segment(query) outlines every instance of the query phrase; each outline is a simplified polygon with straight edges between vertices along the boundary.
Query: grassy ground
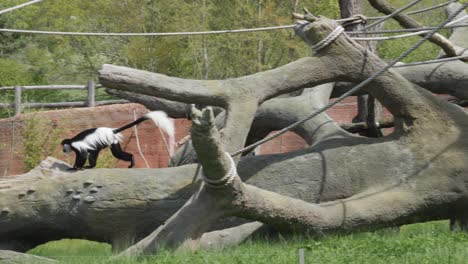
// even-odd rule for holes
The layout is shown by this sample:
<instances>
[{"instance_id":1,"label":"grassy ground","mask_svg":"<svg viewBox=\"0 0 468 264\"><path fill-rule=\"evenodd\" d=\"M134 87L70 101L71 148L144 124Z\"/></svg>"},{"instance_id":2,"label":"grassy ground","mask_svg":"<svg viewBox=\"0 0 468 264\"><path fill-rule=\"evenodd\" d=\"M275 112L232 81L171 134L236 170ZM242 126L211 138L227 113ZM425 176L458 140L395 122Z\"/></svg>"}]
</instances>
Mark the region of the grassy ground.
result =
<instances>
[{"instance_id":1,"label":"grassy ground","mask_svg":"<svg viewBox=\"0 0 468 264\"><path fill-rule=\"evenodd\" d=\"M318 239L309 239L297 238L292 240L272 242L266 241L247 242L239 246L218 251L179 252L175 253L164 251L156 256L146 257L136 260L117 261L113 260L107 263L192 263L223 263L254 264L265 263L269 264L280 263L298 263L298 248L306 248L305 257L307 263L419 263L468 263L468 234L459 232L449 232L447 221L435 222L405 226L398 232L394 230L387 230L371 233L361 233L344 236L329 236ZM78 264L85 263L106 263L111 255L110 245L80 240L63 240L46 244L33 249L29 253L53 258L58 260L62 263Z\"/></svg>"}]
</instances>

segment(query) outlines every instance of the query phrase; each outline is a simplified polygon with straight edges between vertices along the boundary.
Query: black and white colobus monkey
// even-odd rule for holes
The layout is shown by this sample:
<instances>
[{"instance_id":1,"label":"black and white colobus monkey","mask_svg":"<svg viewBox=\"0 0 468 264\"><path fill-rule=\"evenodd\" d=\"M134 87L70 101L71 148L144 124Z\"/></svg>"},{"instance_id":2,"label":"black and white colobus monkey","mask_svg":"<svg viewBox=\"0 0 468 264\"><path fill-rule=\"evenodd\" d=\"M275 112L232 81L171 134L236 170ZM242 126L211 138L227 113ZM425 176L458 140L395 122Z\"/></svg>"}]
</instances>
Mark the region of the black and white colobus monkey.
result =
<instances>
[{"instance_id":1,"label":"black and white colobus monkey","mask_svg":"<svg viewBox=\"0 0 468 264\"><path fill-rule=\"evenodd\" d=\"M169 136L170 154L174 145L174 125L172 120L168 118L166 113L162 111L154 111L148 113L134 121L122 127L114 129L114 128L103 127L87 129L81 132L72 138L68 139L64 139L61 143L63 146L63 152L68 153L75 152L76 157L73 169L76 170L84 168L95 168L98 157L100 151L105 148L110 146L111 151L114 157L118 159L131 162L128 168L134 167L134 160L133 155L122 150L119 143L123 140L123 136L119 133L142 122L149 119L153 120L156 126L166 133ZM84 166L88 158L89 162L89 166Z\"/></svg>"}]
</instances>

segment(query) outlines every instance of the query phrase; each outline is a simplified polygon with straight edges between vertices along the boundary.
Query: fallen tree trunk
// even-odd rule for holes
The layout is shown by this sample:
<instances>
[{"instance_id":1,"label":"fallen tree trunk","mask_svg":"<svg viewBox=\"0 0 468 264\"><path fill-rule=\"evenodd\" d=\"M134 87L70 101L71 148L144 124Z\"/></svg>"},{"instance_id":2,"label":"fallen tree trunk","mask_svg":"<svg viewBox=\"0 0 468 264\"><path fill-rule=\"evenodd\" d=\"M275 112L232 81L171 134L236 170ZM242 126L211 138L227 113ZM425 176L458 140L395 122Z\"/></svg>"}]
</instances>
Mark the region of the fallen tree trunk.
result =
<instances>
[{"instance_id":1,"label":"fallen tree trunk","mask_svg":"<svg viewBox=\"0 0 468 264\"><path fill-rule=\"evenodd\" d=\"M0 205L5 211L0 218L0 248L24 252L42 243L63 238L80 238L111 243L116 251L123 249L147 235L180 208L197 188L197 165L192 165L163 169L99 169L87 170L71 173L65 170L67 166L58 160L49 159L39 167L26 174L0 181ZM382 162L374 165L382 167L377 175L372 171L360 173L360 179L357 183L353 179L356 175L352 173L360 163L365 162L369 157L365 154L351 160L355 152L359 154L361 146L356 143L316 153L314 149L306 149L290 153L251 157L242 160L239 169L244 181L259 187L310 202L325 201L348 197L378 182L391 182L395 171L392 165L411 161L412 157L385 143L374 146ZM408 173L412 172L411 165L404 169ZM349 159L348 163L339 161ZM341 141L336 141L329 144L336 144Z\"/></svg>"},{"instance_id":2,"label":"fallen tree trunk","mask_svg":"<svg viewBox=\"0 0 468 264\"><path fill-rule=\"evenodd\" d=\"M123 253L124 256L155 253L162 245L174 248L197 248L200 244L199 239L211 222L217 218L234 215L266 223L280 230L295 231L317 234L333 232L350 232L358 230L367 230L422 221L453 217L463 211L467 193L463 183L468 175L468 166L462 161L468 145L464 135L468 129L467 113L461 109L435 97L410 83L393 71L388 71L375 79L373 84L368 87L369 92L383 103L395 117L396 132L392 137L377 139L349 138L335 140L331 139L325 140L312 147L314 154L325 154L332 149L341 149L334 158L344 166L361 158L366 158L346 174L354 174L351 181L362 181L361 175L372 171L377 178L381 170L389 167L380 163L388 158L375 155L392 153L408 154L409 159L396 163L390 162L397 171L393 171L387 181L380 179L363 191L345 199L319 204L284 196L278 193L264 190L248 184L244 184L234 168L233 160L229 161L222 144L222 138L213 125L213 118L209 108L202 113L196 111L192 131L194 145L203 167L204 183L192 198L162 226ZM351 80L356 81L367 78L386 64L367 52L356 43L344 37L339 38L328 47L330 54L320 56L321 61L330 68L337 67ZM322 19L310 25L301 24L298 30L308 43L315 43L329 35L333 28L326 20ZM310 164L315 161L310 156L297 153ZM187 225L184 221L189 215L198 220ZM302 169L297 159L293 172ZM345 145L352 148L345 151ZM338 176L340 183L344 178Z\"/></svg>"},{"instance_id":3,"label":"fallen tree trunk","mask_svg":"<svg viewBox=\"0 0 468 264\"><path fill-rule=\"evenodd\" d=\"M43 264L54 263L58 263L57 261L50 259L32 255L20 253L12 251L4 250L0 250L0 263L8 264L23 263L32 263Z\"/></svg>"},{"instance_id":4,"label":"fallen tree trunk","mask_svg":"<svg viewBox=\"0 0 468 264\"><path fill-rule=\"evenodd\" d=\"M452 62L438 63L422 65L418 65L398 68L393 69L410 81L426 89L431 92L438 94L448 94L461 99L468 99L468 64L458 61L454 61ZM352 88L354 84L348 83L337 83L332 94L332 97L336 97Z\"/></svg>"}]
</instances>

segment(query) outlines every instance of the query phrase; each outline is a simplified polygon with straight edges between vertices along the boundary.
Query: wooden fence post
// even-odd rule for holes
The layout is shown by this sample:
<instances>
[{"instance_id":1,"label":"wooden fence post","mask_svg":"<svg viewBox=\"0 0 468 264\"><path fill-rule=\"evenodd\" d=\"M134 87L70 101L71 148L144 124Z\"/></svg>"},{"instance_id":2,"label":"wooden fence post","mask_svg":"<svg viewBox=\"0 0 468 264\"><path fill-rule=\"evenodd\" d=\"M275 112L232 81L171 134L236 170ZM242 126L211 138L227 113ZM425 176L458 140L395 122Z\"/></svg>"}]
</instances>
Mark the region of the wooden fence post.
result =
<instances>
[{"instance_id":1,"label":"wooden fence post","mask_svg":"<svg viewBox=\"0 0 468 264\"><path fill-rule=\"evenodd\" d=\"M95 93L96 95L95 85L94 81L89 80L87 85L88 95L87 106L90 107L95 107Z\"/></svg>"},{"instance_id":2,"label":"wooden fence post","mask_svg":"<svg viewBox=\"0 0 468 264\"><path fill-rule=\"evenodd\" d=\"M15 98L14 102L15 116L17 116L21 114L22 110L21 101L22 103L22 87L20 86L15 86Z\"/></svg>"}]
</instances>

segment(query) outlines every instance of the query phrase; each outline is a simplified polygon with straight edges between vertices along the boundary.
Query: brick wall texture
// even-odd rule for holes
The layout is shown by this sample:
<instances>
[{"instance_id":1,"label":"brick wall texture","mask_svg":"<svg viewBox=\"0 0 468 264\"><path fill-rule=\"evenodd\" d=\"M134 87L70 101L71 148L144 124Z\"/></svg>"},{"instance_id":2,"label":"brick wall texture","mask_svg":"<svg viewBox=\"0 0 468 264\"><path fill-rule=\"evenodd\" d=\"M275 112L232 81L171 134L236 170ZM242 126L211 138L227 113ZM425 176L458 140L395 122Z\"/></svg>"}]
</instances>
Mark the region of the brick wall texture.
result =
<instances>
[{"instance_id":1,"label":"brick wall texture","mask_svg":"<svg viewBox=\"0 0 468 264\"><path fill-rule=\"evenodd\" d=\"M146 108L138 104L120 104L116 105L104 106L92 108L80 108L60 110L44 111L28 114L23 114L16 118L0 119L0 176L17 175L25 172L24 159L24 143L23 134L26 122L31 119L43 122L44 126L35 133L39 133L43 136L52 135L52 129L59 129L63 133L59 139L72 137L81 131L90 128L103 126L108 127L119 127L134 120L134 113L138 117L148 112ZM161 135L150 120L137 126L138 139L142 152L148 163L149 167L155 168L160 167L167 167L169 156ZM262 145L260 152L264 154L269 153L287 152L305 147L305 142L298 136L293 133L288 133ZM327 112L338 122L349 122L356 114L355 98L351 97ZM123 132L125 140L121 143L124 150L134 154L136 163L135 168L145 168L146 166L138 150L136 136L134 130L129 129ZM176 142L188 134L190 127L190 121L179 119L174 121L176 126ZM61 152L60 144L55 141L56 147L51 155L57 158L73 164L74 155L66 155ZM115 160L113 167L122 168L127 167L129 163Z\"/></svg>"}]
</instances>

